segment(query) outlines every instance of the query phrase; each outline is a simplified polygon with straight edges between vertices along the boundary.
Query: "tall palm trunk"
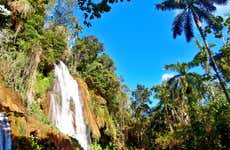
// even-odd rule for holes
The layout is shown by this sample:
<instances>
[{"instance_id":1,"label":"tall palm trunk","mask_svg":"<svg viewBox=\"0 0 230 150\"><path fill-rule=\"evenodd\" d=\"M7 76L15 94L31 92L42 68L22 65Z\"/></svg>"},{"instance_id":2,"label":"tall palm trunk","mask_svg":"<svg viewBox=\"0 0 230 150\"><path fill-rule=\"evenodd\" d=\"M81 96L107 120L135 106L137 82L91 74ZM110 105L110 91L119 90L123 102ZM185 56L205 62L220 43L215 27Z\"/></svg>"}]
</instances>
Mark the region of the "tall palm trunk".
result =
<instances>
[{"instance_id":1,"label":"tall palm trunk","mask_svg":"<svg viewBox=\"0 0 230 150\"><path fill-rule=\"evenodd\" d=\"M208 43L204 34L204 32L201 25L199 18L193 13L193 18L198 29L204 43L210 59L211 61L211 65L213 68L213 69L215 72L220 84L223 91L225 95L228 102L230 103L230 97L228 92L227 91L226 85L224 80L221 76L219 70L212 54Z\"/></svg>"}]
</instances>

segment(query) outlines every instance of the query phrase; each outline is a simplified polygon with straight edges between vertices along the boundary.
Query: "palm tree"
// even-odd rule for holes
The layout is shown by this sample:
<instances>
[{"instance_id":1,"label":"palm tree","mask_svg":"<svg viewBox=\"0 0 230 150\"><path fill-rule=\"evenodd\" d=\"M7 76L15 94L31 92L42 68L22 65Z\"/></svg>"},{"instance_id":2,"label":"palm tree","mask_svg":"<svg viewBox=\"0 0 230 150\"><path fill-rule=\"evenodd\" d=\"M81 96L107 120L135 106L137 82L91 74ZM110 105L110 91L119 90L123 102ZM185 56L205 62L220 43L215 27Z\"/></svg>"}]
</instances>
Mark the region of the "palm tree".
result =
<instances>
[{"instance_id":1,"label":"palm tree","mask_svg":"<svg viewBox=\"0 0 230 150\"><path fill-rule=\"evenodd\" d=\"M203 91L202 76L198 74L193 72L189 72L189 70L193 67L194 67L192 63L179 63L175 64L165 65L165 69L176 72L178 73L175 75L167 81L167 83L171 91L171 96L174 101L175 101L176 105L178 108L179 119L185 123L187 123L189 119L188 113L187 112L187 108L186 108L189 103L189 106L191 102L190 98L193 97L194 100L195 98L197 102L202 99L204 94Z\"/></svg>"},{"instance_id":2,"label":"palm tree","mask_svg":"<svg viewBox=\"0 0 230 150\"><path fill-rule=\"evenodd\" d=\"M179 9L183 11L177 15L173 22L172 29L174 38L181 35L183 31L184 32L186 37L186 40L189 42L194 36L192 25L192 21L194 21L203 41L210 59L212 68L215 72L218 79L226 97L229 103L230 103L230 97L227 91L225 82L223 78L221 76L218 68L216 63L214 59L209 45L206 39L206 37L201 25L201 23L203 20L207 22L210 26L212 24L212 20L214 16L212 14L216 9L216 8L214 4L225 4L229 1L227 0L165 0L165 1L156 5L157 10L158 9L165 10L172 10Z\"/></svg>"},{"instance_id":3,"label":"palm tree","mask_svg":"<svg viewBox=\"0 0 230 150\"><path fill-rule=\"evenodd\" d=\"M198 101L203 99L205 94L204 89L203 83L202 76L193 72L189 72L189 70L193 67L193 63L178 63L174 64L167 65L166 64L165 69L178 73L161 84L161 85L153 87L153 89L155 92L155 98L159 98L160 100L159 104L153 109L156 110L161 110L164 112L167 125L169 128L172 133L174 131L174 127L177 123L186 124L191 121L190 116L193 112L191 110L192 105L193 104L195 99L195 104L199 104Z\"/></svg>"}]
</instances>

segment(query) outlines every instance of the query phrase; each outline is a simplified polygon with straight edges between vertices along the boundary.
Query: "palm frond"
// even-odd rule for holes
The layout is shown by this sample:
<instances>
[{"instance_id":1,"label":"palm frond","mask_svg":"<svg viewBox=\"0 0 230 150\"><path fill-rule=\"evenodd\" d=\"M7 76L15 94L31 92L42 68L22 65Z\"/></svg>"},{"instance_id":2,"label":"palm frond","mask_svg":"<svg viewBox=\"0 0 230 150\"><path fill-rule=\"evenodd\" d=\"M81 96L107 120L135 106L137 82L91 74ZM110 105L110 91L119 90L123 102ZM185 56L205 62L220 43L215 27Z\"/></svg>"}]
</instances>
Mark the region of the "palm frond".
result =
<instances>
[{"instance_id":1,"label":"palm frond","mask_svg":"<svg viewBox=\"0 0 230 150\"><path fill-rule=\"evenodd\" d=\"M188 9L188 13L187 11L185 18L184 30L187 42L191 41L191 40L194 36L192 25L192 19L190 11Z\"/></svg>"},{"instance_id":2,"label":"palm frond","mask_svg":"<svg viewBox=\"0 0 230 150\"><path fill-rule=\"evenodd\" d=\"M164 66L165 69L168 70L176 72L179 72L179 74L185 74L188 70L192 68L194 66L192 66L188 63L181 63L177 62L176 64L169 64Z\"/></svg>"},{"instance_id":3,"label":"palm frond","mask_svg":"<svg viewBox=\"0 0 230 150\"><path fill-rule=\"evenodd\" d=\"M228 0L210 0L219 5L225 5L230 1Z\"/></svg>"},{"instance_id":4,"label":"palm frond","mask_svg":"<svg viewBox=\"0 0 230 150\"><path fill-rule=\"evenodd\" d=\"M217 33L223 29L223 25L220 23L223 22L223 18L220 16L216 16L218 17L211 16L213 17L210 17L209 21L210 19L209 27L211 28Z\"/></svg>"},{"instance_id":5,"label":"palm frond","mask_svg":"<svg viewBox=\"0 0 230 150\"><path fill-rule=\"evenodd\" d=\"M24 18L29 15L32 14L33 10L33 8L31 4L26 0L17 0L19 1L14 1L10 3L10 7L13 13L20 15L21 18Z\"/></svg>"},{"instance_id":6,"label":"palm frond","mask_svg":"<svg viewBox=\"0 0 230 150\"><path fill-rule=\"evenodd\" d=\"M175 65L177 64L168 64L164 66L164 69L172 71L177 71L178 70L178 66Z\"/></svg>"},{"instance_id":7,"label":"palm frond","mask_svg":"<svg viewBox=\"0 0 230 150\"><path fill-rule=\"evenodd\" d=\"M209 0L200 0L195 2L199 5L199 7L207 11L207 12L211 12L210 13L216 10L216 7L214 6L214 2Z\"/></svg>"},{"instance_id":8,"label":"palm frond","mask_svg":"<svg viewBox=\"0 0 230 150\"><path fill-rule=\"evenodd\" d=\"M211 13L206 11L205 9L199 8L195 6L192 7L192 12L195 13L195 14L199 19L201 22L204 21L208 24L211 24L212 22L212 18L215 16Z\"/></svg>"},{"instance_id":9,"label":"palm frond","mask_svg":"<svg viewBox=\"0 0 230 150\"><path fill-rule=\"evenodd\" d=\"M194 41L200 50L201 48L202 50L203 46L198 39L195 38L195 39Z\"/></svg>"},{"instance_id":10,"label":"palm frond","mask_svg":"<svg viewBox=\"0 0 230 150\"><path fill-rule=\"evenodd\" d=\"M190 62L192 66L193 64L194 68L195 66L199 66L203 61L202 60L203 57L201 52L198 52L194 57L192 61Z\"/></svg>"},{"instance_id":11,"label":"palm frond","mask_svg":"<svg viewBox=\"0 0 230 150\"><path fill-rule=\"evenodd\" d=\"M185 11L182 12L176 16L176 17L173 22L172 28L173 34L173 38L175 39L179 34L179 37L182 33L183 29L183 25L185 13Z\"/></svg>"},{"instance_id":12,"label":"palm frond","mask_svg":"<svg viewBox=\"0 0 230 150\"><path fill-rule=\"evenodd\" d=\"M204 50L205 47L197 40L199 39L196 39L194 40L196 44L200 50L194 57L192 61L190 62L195 66L197 66L205 61L207 61L207 56L205 56L203 48Z\"/></svg>"},{"instance_id":13,"label":"palm frond","mask_svg":"<svg viewBox=\"0 0 230 150\"><path fill-rule=\"evenodd\" d=\"M193 77L191 78L197 79L197 81L201 79L202 77L203 76L199 74L194 72L190 72L186 75L189 77Z\"/></svg>"},{"instance_id":14,"label":"palm frond","mask_svg":"<svg viewBox=\"0 0 230 150\"><path fill-rule=\"evenodd\" d=\"M179 9L183 9L187 6L182 2L184 1L176 0L167 0L161 3L157 4L156 3L156 8L162 10L168 10Z\"/></svg>"}]
</instances>

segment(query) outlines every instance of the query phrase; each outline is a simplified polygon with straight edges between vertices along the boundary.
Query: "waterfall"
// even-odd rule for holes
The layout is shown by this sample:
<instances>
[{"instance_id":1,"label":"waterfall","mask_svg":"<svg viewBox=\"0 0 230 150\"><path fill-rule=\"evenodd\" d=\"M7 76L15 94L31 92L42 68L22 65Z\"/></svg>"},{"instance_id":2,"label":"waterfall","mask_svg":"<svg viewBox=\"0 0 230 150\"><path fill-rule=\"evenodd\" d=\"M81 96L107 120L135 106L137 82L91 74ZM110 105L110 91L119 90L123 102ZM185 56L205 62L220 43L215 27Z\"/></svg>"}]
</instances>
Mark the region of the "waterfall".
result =
<instances>
[{"instance_id":1,"label":"waterfall","mask_svg":"<svg viewBox=\"0 0 230 150\"><path fill-rule=\"evenodd\" d=\"M10 126L8 120L8 119L1 111L0 113L0 150L11 150L11 141Z\"/></svg>"},{"instance_id":2,"label":"waterfall","mask_svg":"<svg viewBox=\"0 0 230 150\"><path fill-rule=\"evenodd\" d=\"M78 91L78 85L77 83L70 74L67 67L66 66L63 62L58 63L60 64L55 64L55 83L53 89L53 90L50 95L50 100L49 117L52 123L62 132L78 140L79 144L81 145L84 150L88 150L88 145L89 143L87 135L87 130L83 115L82 104L80 101L80 97Z\"/></svg>"}]
</instances>

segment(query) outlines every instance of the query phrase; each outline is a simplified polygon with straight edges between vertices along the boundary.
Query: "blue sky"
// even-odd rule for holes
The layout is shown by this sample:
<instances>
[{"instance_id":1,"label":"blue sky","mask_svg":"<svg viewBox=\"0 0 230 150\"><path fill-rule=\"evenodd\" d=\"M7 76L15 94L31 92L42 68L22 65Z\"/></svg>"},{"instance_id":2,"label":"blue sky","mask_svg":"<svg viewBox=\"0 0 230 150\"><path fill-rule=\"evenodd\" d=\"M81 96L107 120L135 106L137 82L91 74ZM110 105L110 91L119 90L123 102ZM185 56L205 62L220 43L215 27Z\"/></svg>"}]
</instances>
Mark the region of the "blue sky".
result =
<instances>
[{"instance_id":1,"label":"blue sky","mask_svg":"<svg viewBox=\"0 0 230 150\"><path fill-rule=\"evenodd\" d=\"M198 51L198 49L193 41L189 43L186 42L184 36L178 38L174 40L172 36L171 27L172 21L176 14L176 12L163 12L155 9L154 4L162 1L158 0L153 1L147 0L133 0L130 2L126 2L113 5L112 10L108 13L103 14L102 19L97 19L92 22L93 27L87 28L86 26L80 36L89 35L96 35L100 42L104 43L106 51L113 59L117 67L117 74L122 76L124 78L125 82L131 89L135 89L137 84L143 84L150 87L161 82L163 75L167 75L169 73L162 68L166 64L176 63L178 61L182 62L191 60ZM220 8L218 13L224 13L230 10L229 4L228 7ZM200 37L197 33L196 37Z\"/></svg>"}]
</instances>

